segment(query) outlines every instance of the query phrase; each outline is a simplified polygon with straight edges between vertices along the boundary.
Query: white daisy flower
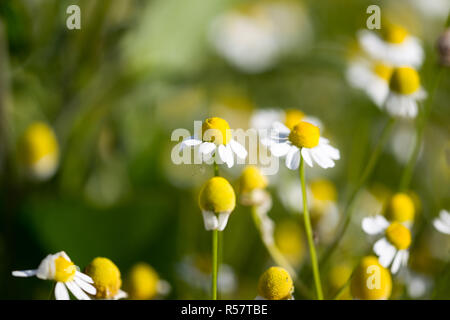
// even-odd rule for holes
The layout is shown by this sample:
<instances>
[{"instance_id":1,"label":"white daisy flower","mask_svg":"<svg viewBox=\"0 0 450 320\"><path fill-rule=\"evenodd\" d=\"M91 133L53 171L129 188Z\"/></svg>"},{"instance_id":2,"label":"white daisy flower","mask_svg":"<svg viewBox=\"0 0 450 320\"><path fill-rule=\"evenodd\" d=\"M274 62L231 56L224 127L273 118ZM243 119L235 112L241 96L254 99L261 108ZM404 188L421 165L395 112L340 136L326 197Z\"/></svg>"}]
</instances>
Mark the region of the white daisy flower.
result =
<instances>
[{"instance_id":1,"label":"white daisy flower","mask_svg":"<svg viewBox=\"0 0 450 320\"><path fill-rule=\"evenodd\" d=\"M276 157L281 157L286 156L286 164L287 168L294 170L298 169L301 156L310 167L313 167L313 161L323 168L330 168L335 166L334 160L340 159L340 155L339 150L331 146L328 139L320 137L320 130L317 126L305 121L301 121L290 130L287 126L279 122L273 124L271 136L260 141L270 148L271 153Z\"/></svg>"},{"instance_id":2,"label":"white daisy flower","mask_svg":"<svg viewBox=\"0 0 450 320\"><path fill-rule=\"evenodd\" d=\"M351 86L363 90L377 106L381 108L387 98L389 91L389 80L391 76L393 68L390 66L381 62L371 62L367 60L360 59L350 63L346 73L347 79Z\"/></svg>"},{"instance_id":3,"label":"white daisy flower","mask_svg":"<svg viewBox=\"0 0 450 320\"><path fill-rule=\"evenodd\" d=\"M230 169L234 164L234 154L242 160L246 158L248 154L243 145L232 139L231 130L227 121L218 117L213 117L205 120L202 125L202 139L194 136L183 140L180 150L181 151L186 147L192 147L199 146L198 150L204 162L209 162L213 157L217 164L218 163L226 163Z\"/></svg>"},{"instance_id":4,"label":"white daisy flower","mask_svg":"<svg viewBox=\"0 0 450 320\"><path fill-rule=\"evenodd\" d=\"M439 214L439 217L434 219L433 224L436 229L442 233L450 235L450 215L449 211L445 210L441 210Z\"/></svg>"},{"instance_id":5,"label":"white daisy flower","mask_svg":"<svg viewBox=\"0 0 450 320\"><path fill-rule=\"evenodd\" d=\"M406 266L409 258L409 249L411 242L411 233L409 229L399 222L395 222L389 223L382 215L377 215L373 217L367 217L362 220L362 228L368 235L383 235L383 237L376 241L373 247L375 254L379 257L379 261L382 266L386 268L391 266L391 272L394 274L398 272L401 266Z\"/></svg>"},{"instance_id":6,"label":"white daisy flower","mask_svg":"<svg viewBox=\"0 0 450 320\"><path fill-rule=\"evenodd\" d=\"M419 75L416 70L410 67L404 66L402 67L395 68L390 79L389 86L390 90L387 98L384 107L389 114L395 117L415 118L418 113L418 101L425 99L427 95L425 90L421 87Z\"/></svg>"},{"instance_id":7,"label":"white daisy flower","mask_svg":"<svg viewBox=\"0 0 450 320\"><path fill-rule=\"evenodd\" d=\"M67 289L79 300L88 300L92 299L87 295L96 295L96 288L94 287L92 278L85 274L80 272L64 251L62 251L55 254L50 254L42 261L37 269L17 271L13 271L12 275L16 277L30 277L34 276L44 280L52 280L56 281L55 290L55 298L58 300L70 300L69 294Z\"/></svg>"},{"instance_id":8,"label":"white daisy flower","mask_svg":"<svg viewBox=\"0 0 450 320\"><path fill-rule=\"evenodd\" d=\"M396 25L389 25L381 29L381 35L373 31L365 30L360 30L358 33L358 39L361 46L370 56L376 60L383 61L392 65L395 66L407 65L415 67L420 67L424 59L424 52L419 39L409 34L407 30L400 26Z\"/></svg>"},{"instance_id":9,"label":"white daisy flower","mask_svg":"<svg viewBox=\"0 0 450 320\"><path fill-rule=\"evenodd\" d=\"M305 121L313 124L323 130L323 125L321 121L317 118L312 116L307 116L301 111L297 109L289 109L285 110L277 109L258 109L252 116L250 120L250 127L255 129L259 131L260 136L264 136L264 131L271 129L273 123L278 122L285 124L288 128L292 130L295 125L301 121Z\"/></svg>"}]
</instances>

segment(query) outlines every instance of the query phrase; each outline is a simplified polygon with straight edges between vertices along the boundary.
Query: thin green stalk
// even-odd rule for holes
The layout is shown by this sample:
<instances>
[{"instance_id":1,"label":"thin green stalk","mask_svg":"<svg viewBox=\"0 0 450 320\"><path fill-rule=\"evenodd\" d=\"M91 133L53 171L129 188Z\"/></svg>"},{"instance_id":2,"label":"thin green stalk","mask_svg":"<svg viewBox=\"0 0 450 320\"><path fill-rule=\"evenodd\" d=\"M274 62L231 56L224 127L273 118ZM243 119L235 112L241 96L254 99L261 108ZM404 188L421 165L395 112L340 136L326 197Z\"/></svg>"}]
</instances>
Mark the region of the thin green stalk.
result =
<instances>
[{"instance_id":1,"label":"thin green stalk","mask_svg":"<svg viewBox=\"0 0 450 320\"><path fill-rule=\"evenodd\" d=\"M418 120L416 138L414 144L413 150L411 153L402 175L399 186L399 191L405 191L409 187L412 177L414 168L417 161L422 144L425 129L428 118L431 111L432 103L437 89L443 73L443 68L439 68L441 69L437 72L436 78L434 82L430 91L430 94L421 116Z\"/></svg>"},{"instance_id":2,"label":"thin green stalk","mask_svg":"<svg viewBox=\"0 0 450 320\"><path fill-rule=\"evenodd\" d=\"M213 230L212 233L212 300L217 300L218 292L217 288L218 270L218 253L219 239L218 235L219 231L217 230Z\"/></svg>"},{"instance_id":3,"label":"thin green stalk","mask_svg":"<svg viewBox=\"0 0 450 320\"><path fill-rule=\"evenodd\" d=\"M314 244L313 235L307 203L306 191L304 161L301 157L300 164L299 172L301 183L303 203L303 212L305 228L307 236L312 267L316 291L317 296L318 300L323 300L323 296L320 278L320 274L319 269L316 252Z\"/></svg>"},{"instance_id":4,"label":"thin green stalk","mask_svg":"<svg viewBox=\"0 0 450 320\"><path fill-rule=\"evenodd\" d=\"M320 264L326 264L331 255L339 244L343 237L348 227L352 217L353 213L353 207L356 197L360 190L365 184L370 177L375 166L391 132L395 123L395 118L390 118L388 122L385 127L384 127L377 144L371 155L367 164L358 182L353 190L344 207L344 221L342 226L339 232L334 241L328 248L322 256L320 260Z\"/></svg>"},{"instance_id":5,"label":"thin green stalk","mask_svg":"<svg viewBox=\"0 0 450 320\"><path fill-rule=\"evenodd\" d=\"M215 161L214 164L214 176L220 176L219 174L219 170L218 165Z\"/></svg>"}]
</instances>

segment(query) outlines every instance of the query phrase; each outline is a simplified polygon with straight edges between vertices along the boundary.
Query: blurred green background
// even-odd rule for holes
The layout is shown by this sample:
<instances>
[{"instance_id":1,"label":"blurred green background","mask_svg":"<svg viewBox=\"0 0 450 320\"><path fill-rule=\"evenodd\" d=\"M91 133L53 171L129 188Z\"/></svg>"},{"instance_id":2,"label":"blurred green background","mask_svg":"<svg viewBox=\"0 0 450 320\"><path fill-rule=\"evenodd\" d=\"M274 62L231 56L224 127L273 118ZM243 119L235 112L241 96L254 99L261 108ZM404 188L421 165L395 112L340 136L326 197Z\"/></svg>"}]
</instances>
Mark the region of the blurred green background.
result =
<instances>
[{"instance_id":1,"label":"blurred green background","mask_svg":"<svg viewBox=\"0 0 450 320\"><path fill-rule=\"evenodd\" d=\"M125 279L132 265L140 261L148 262L172 287L170 299L207 298L209 293L192 289L178 270L185 256L210 255L210 233L205 231L196 199L201 183L213 174L212 167L200 165L173 165L169 156L176 143L170 140L171 132L178 127L193 130L193 121L216 115L225 117L233 128L247 128L252 111L262 108L296 108L320 118L325 124L327 135L340 150L341 159L335 168L313 173L336 183L339 202L357 178L387 118L363 93L350 87L344 79L347 60L357 30L366 27L366 8L374 1L352 0L292 1L301 5L308 20L309 39L282 56L271 68L257 73L243 72L218 55L208 39L213 18L235 6L253 1L221 0L94 0L76 1L54 0L1 0L0 9L0 299L46 299L53 284L37 279L18 279L11 276L11 270L35 268L47 254L63 250L82 268L96 256L106 256L116 263ZM423 239L436 237L428 222L443 208L450 208L450 79L447 69L436 92L422 151L411 186L420 199L421 205L417 234ZM259 275L272 263L252 223L248 208L237 206L224 233L222 260L234 270L238 288L226 298L252 299L257 295L256 285ZM56 174L46 181L36 181L28 177L20 163L20 140L27 126L34 121L44 121L54 129L60 147L60 159ZM436 40L443 29L445 18L426 16L408 1L377 1L382 9L382 20L386 11L422 39L427 58L420 71L424 88L429 88L436 69ZM433 281L439 279L433 298L450 298L449 237L442 235L432 242L444 251L432 259L435 270L428 270ZM386 147L368 185L378 184L395 191L404 166ZM344 257L353 263L370 245L369 241L360 240L356 247L354 239L364 239L358 222L353 222L334 263ZM68 30L66 8L75 3L81 7L81 30ZM274 204L270 216L277 222L292 217L279 201L276 190L271 188ZM235 186L242 166L222 172ZM308 261L301 268L308 275ZM395 298L410 298L403 292Z\"/></svg>"}]
</instances>

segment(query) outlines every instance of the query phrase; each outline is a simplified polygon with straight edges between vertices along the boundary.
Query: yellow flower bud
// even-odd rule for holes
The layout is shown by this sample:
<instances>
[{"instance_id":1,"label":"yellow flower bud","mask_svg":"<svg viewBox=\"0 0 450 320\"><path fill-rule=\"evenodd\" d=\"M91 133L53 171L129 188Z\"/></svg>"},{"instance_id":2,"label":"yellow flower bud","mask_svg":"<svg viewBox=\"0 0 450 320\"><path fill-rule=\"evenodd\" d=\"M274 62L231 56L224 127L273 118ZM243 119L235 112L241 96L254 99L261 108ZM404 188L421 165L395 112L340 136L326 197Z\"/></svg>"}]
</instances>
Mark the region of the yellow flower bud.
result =
<instances>
[{"instance_id":1,"label":"yellow flower bud","mask_svg":"<svg viewBox=\"0 0 450 320\"><path fill-rule=\"evenodd\" d=\"M390 200L387 209L386 216L389 220L393 221L402 222L408 222L414 220L415 212L415 206L413 201L410 196L404 193L396 193Z\"/></svg>"},{"instance_id":2,"label":"yellow flower bud","mask_svg":"<svg viewBox=\"0 0 450 320\"><path fill-rule=\"evenodd\" d=\"M199 204L200 208L204 211L208 211L216 213L225 212L229 212L233 211L235 207L236 201L235 193L231 185L225 178L221 177L213 177L206 182L203 186L200 192L199 197Z\"/></svg>"},{"instance_id":3,"label":"yellow flower bud","mask_svg":"<svg viewBox=\"0 0 450 320\"><path fill-rule=\"evenodd\" d=\"M97 289L96 298L101 299L109 299L114 297L119 291L122 285L121 274L118 268L110 259L102 257L97 257L86 267L85 272L88 275L93 279L95 288Z\"/></svg>"},{"instance_id":4,"label":"yellow flower bud","mask_svg":"<svg viewBox=\"0 0 450 320\"><path fill-rule=\"evenodd\" d=\"M213 142L218 145L222 144L225 145L230 141L232 136L231 134L230 127L227 121L221 118L217 117L213 117L205 120L202 125L202 136L204 141L209 142Z\"/></svg>"},{"instance_id":5,"label":"yellow flower bud","mask_svg":"<svg viewBox=\"0 0 450 320\"><path fill-rule=\"evenodd\" d=\"M129 276L128 287L129 293L131 299L140 300L149 300L155 298L158 292L158 287L159 277L156 271L149 265L145 263L137 263L132 269Z\"/></svg>"},{"instance_id":6,"label":"yellow flower bud","mask_svg":"<svg viewBox=\"0 0 450 320\"><path fill-rule=\"evenodd\" d=\"M260 170L255 166L250 165L245 167L245 168L242 172L240 179L240 192L243 193L250 192L256 189L263 189L267 187L268 183L267 178L261 174Z\"/></svg>"},{"instance_id":7,"label":"yellow flower bud","mask_svg":"<svg viewBox=\"0 0 450 320\"><path fill-rule=\"evenodd\" d=\"M281 300L290 299L294 288L292 279L288 272L284 269L280 267L271 267L263 273L259 280L258 287L258 292L260 296L268 300Z\"/></svg>"},{"instance_id":8,"label":"yellow flower bud","mask_svg":"<svg viewBox=\"0 0 450 320\"><path fill-rule=\"evenodd\" d=\"M411 67L399 67L395 68L390 79L390 89L395 92L399 94L408 95L413 93L417 91L420 87L420 79L419 75L417 71Z\"/></svg>"},{"instance_id":9,"label":"yellow flower bud","mask_svg":"<svg viewBox=\"0 0 450 320\"><path fill-rule=\"evenodd\" d=\"M301 122L305 115L304 113L298 110L294 109L290 109L286 111L285 116L285 124L291 131L294 127L294 126Z\"/></svg>"},{"instance_id":10,"label":"yellow flower bud","mask_svg":"<svg viewBox=\"0 0 450 320\"><path fill-rule=\"evenodd\" d=\"M388 270L378 263L378 259L374 256L365 256L355 270L351 282L351 293L354 298L364 300L382 300L387 299L390 297L392 289L392 281L391 276Z\"/></svg>"},{"instance_id":11,"label":"yellow flower bud","mask_svg":"<svg viewBox=\"0 0 450 320\"><path fill-rule=\"evenodd\" d=\"M300 148L312 148L318 145L320 136L320 131L318 127L310 123L306 122L299 122L291 131L289 135L289 139L292 143L294 145Z\"/></svg>"}]
</instances>

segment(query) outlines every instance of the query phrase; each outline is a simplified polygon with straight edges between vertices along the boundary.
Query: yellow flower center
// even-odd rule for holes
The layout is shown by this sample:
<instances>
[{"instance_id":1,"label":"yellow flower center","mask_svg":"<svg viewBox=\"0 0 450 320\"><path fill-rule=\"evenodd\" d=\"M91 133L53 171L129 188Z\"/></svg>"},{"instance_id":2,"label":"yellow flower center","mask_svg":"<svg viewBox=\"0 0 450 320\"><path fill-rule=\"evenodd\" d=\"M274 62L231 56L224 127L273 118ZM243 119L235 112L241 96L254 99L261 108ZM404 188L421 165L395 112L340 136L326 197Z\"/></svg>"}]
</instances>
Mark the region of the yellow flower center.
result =
<instances>
[{"instance_id":1,"label":"yellow flower center","mask_svg":"<svg viewBox=\"0 0 450 320\"><path fill-rule=\"evenodd\" d=\"M260 170L255 166L248 165L243 171L240 180L240 193L250 192L256 189L263 189L267 187L268 183L267 178L261 174Z\"/></svg>"},{"instance_id":2,"label":"yellow flower center","mask_svg":"<svg viewBox=\"0 0 450 320\"><path fill-rule=\"evenodd\" d=\"M406 249L410 246L411 242L411 234L408 228L398 222L393 222L386 230L386 236L390 243L394 245L398 250L402 250Z\"/></svg>"},{"instance_id":3,"label":"yellow flower center","mask_svg":"<svg viewBox=\"0 0 450 320\"><path fill-rule=\"evenodd\" d=\"M277 224L274 235L275 242L281 253L283 253L290 262L295 265L299 264L304 256L305 252L304 241L301 229L298 224L288 220Z\"/></svg>"},{"instance_id":4,"label":"yellow flower center","mask_svg":"<svg viewBox=\"0 0 450 320\"><path fill-rule=\"evenodd\" d=\"M388 270L379 264L378 259L373 256L368 256L363 258L355 270L352 278L350 288L352 296L355 298L363 300L380 300L387 299L390 297L392 289L392 281L391 276Z\"/></svg>"},{"instance_id":5,"label":"yellow flower center","mask_svg":"<svg viewBox=\"0 0 450 320\"><path fill-rule=\"evenodd\" d=\"M291 277L288 272L284 269L280 267L271 267L263 273L259 280L258 287L258 292L260 296L268 300L281 300L290 298L293 291L293 282Z\"/></svg>"},{"instance_id":6,"label":"yellow flower center","mask_svg":"<svg viewBox=\"0 0 450 320\"><path fill-rule=\"evenodd\" d=\"M86 268L85 272L93 279L95 288L97 289L96 297L102 299L113 298L118 292L120 288L122 283L121 276L120 272L116 265L110 260L106 258L96 257Z\"/></svg>"},{"instance_id":7,"label":"yellow flower center","mask_svg":"<svg viewBox=\"0 0 450 320\"><path fill-rule=\"evenodd\" d=\"M57 257L54 262L55 266L55 273L54 280L58 282L67 282L72 281L74 277L76 272L76 268L73 262L69 261L62 257Z\"/></svg>"},{"instance_id":8,"label":"yellow flower center","mask_svg":"<svg viewBox=\"0 0 450 320\"><path fill-rule=\"evenodd\" d=\"M375 63L373 67L373 72L379 77L387 82L388 82L392 74L393 70L393 68L392 67L382 63Z\"/></svg>"},{"instance_id":9,"label":"yellow flower center","mask_svg":"<svg viewBox=\"0 0 450 320\"><path fill-rule=\"evenodd\" d=\"M402 26L396 25L388 25L388 26L382 29L382 33L385 40L390 43L395 44L399 44L403 42L406 38L408 35L408 31L404 28Z\"/></svg>"},{"instance_id":10,"label":"yellow flower center","mask_svg":"<svg viewBox=\"0 0 450 320\"><path fill-rule=\"evenodd\" d=\"M202 125L202 133L203 141L208 142L213 142L218 145L222 144L225 145L230 141L232 136L231 132L230 127L227 121L221 118L217 117L213 117L205 120Z\"/></svg>"},{"instance_id":11,"label":"yellow flower center","mask_svg":"<svg viewBox=\"0 0 450 320\"><path fill-rule=\"evenodd\" d=\"M159 277L156 271L149 265L145 263L137 263L132 269L130 274L129 283L129 294L132 299L141 300L146 300L153 299L157 295L158 291L158 287Z\"/></svg>"},{"instance_id":12,"label":"yellow flower center","mask_svg":"<svg viewBox=\"0 0 450 320\"><path fill-rule=\"evenodd\" d=\"M289 135L289 139L292 143L294 145L300 148L313 148L319 144L320 132L319 128L316 126L307 122L302 121L295 125L291 131Z\"/></svg>"},{"instance_id":13,"label":"yellow flower center","mask_svg":"<svg viewBox=\"0 0 450 320\"><path fill-rule=\"evenodd\" d=\"M206 182L203 186L200 192L199 197L199 205L202 210L207 211L211 211L215 213L226 212L230 212L234 210L236 201L235 193L231 185L225 178L221 177L213 177Z\"/></svg>"},{"instance_id":14,"label":"yellow flower center","mask_svg":"<svg viewBox=\"0 0 450 320\"><path fill-rule=\"evenodd\" d=\"M337 192L335 187L333 183L327 180L315 180L310 183L310 188L313 195L315 199L323 201L336 201L337 199Z\"/></svg>"},{"instance_id":15,"label":"yellow flower center","mask_svg":"<svg viewBox=\"0 0 450 320\"><path fill-rule=\"evenodd\" d=\"M403 222L412 221L414 220L415 210L414 202L412 200L407 194L403 193L398 193L393 196L390 201L387 210L387 218L392 221Z\"/></svg>"},{"instance_id":16,"label":"yellow flower center","mask_svg":"<svg viewBox=\"0 0 450 320\"><path fill-rule=\"evenodd\" d=\"M414 69L410 67L399 67L395 68L390 79L390 89L400 94L407 95L411 94L415 92L419 89L420 85L420 78L418 72Z\"/></svg>"},{"instance_id":17,"label":"yellow flower center","mask_svg":"<svg viewBox=\"0 0 450 320\"><path fill-rule=\"evenodd\" d=\"M34 165L45 156L49 156L58 157L58 143L52 129L46 124L41 122L37 122L29 126L26 130L23 137L23 153L25 163L29 165Z\"/></svg>"},{"instance_id":18,"label":"yellow flower center","mask_svg":"<svg viewBox=\"0 0 450 320\"><path fill-rule=\"evenodd\" d=\"M285 124L291 131L294 127L294 126L301 122L305 115L304 113L298 110L294 109L290 109L285 112Z\"/></svg>"}]
</instances>

